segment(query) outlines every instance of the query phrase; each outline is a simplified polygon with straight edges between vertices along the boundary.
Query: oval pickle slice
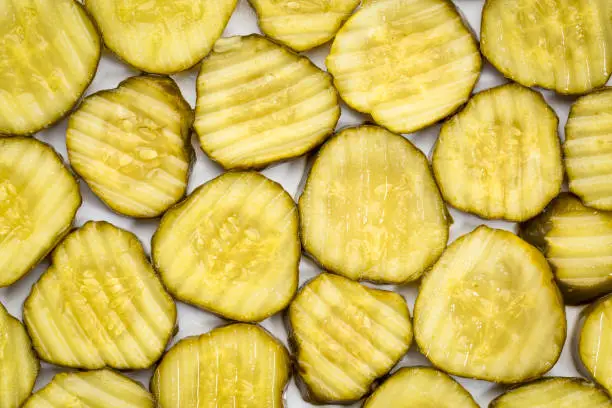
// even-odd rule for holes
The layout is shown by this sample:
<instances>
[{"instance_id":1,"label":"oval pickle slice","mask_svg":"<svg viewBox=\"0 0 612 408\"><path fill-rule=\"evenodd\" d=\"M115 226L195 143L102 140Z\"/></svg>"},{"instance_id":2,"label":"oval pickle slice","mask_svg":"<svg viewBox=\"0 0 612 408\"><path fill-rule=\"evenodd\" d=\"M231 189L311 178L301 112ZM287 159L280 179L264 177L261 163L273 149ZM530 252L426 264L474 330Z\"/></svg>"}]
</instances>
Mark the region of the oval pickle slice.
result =
<instances>
[{"instance_id":1,"label":"oval pickle slice","mask_svg":"<svg viewBox=\"0 0 612 408\"><path fill-rule=\"evenodd\" d=\"M94 193L112 209L121 214L141 218L158 217L185 194L191 159L191 128L193 116L190 106L183 98L176 83L170 78L144 75L130 78L120 83L116 89L103 91L87 97L69 119L66 139L68 154L72 167L83 177Z\"/></svg>"},{"instance_id":2,"label":"oval pickle slice","mask_svg":"<svg viewBox=\"0 0 612 408\"><path fill-rule=\"evenodd\" d=\"M209 57L203 61L197 81L196 121L194 125L204 152L226 169L262 168L271 163L300 156L321 144L334 130L340 115L339 101L330 76L315 66L307 57L301 56L258 35L242 36L219 39Z\"/></svg>"},{"instance_id":3,"label":"oval pickle slice","mask_svg":"<svg viewBox=\"0 0 612 408\"><path fill-rule=\"evenodd\" d=\"M449 204L461 210L489 219L504 219L510 221L524 221L538 214L560 192L563 179L563 170L557 116L539 93L516 84L508 84L480 92L471 99L463 110L444 123L434 150L432 160L434 173L443 196Z\"/></svg>"},{"instance_id":4,"label":"oval pickle slice","mask_svg":"<svg viewBox=\"0 0 612 408\"><path fill-rule=\"evenodd\" d=\"M138 69L147 72L161 74L170 74L186 70L195 65L209 53L214 43L221 35L236 5L236 0L85 0L86 7L95 20L100 30L106 46L126 62Z\"/></svg>"},{"instance_id":5,"label":"oval pickle slice","mask_svg":"<svg viewBox=\"0 0 612 408\"><path fill-rule=\"evenodd\" d=\"M448 238L449 218L425 156L405 138L375 126L362 126L343 130L325 144L319 152L308 177L304 191L299 200L302 242L305 249L326 269L352 279L391 283L403 283L415 280L438 259L445 247Z\"/></svg>"},{"instance_id":6,"label":"oval pickle slice","mask_svg":"<svg viewBox=\"0 0 612 408\"><path fill-rule=\"evenodd\" d=\"M0 287L7 286L15 282L38 264L53 248L69 230L77 211L81 204L81 198L78 183L63 163L62 158L49 146L35 139L17 137L13 138L0 138Z\"/></svg>"},{"instance_id":7,"label":"oval pickle slice","mask_svg":"<svg viewBox=\"0 0 612 408\"><path fill-rule=\"evenodd\" d=\"M378 0L371 2L358 10L344 25L337 34L325 63L342 98L351 107L363 113L370 114L377 123L397 133L410 133L426 127L450 115L467 101L479 77L482 63L476 40L450 0Z\"/></svg>"},{"instance_id":8,"label":"oval pickle slice","mask_svg":"<svg viewBox=\"0 0 612 408\"><path fill-rule=\"evenodd\" d=\"M151 389L155 397L159 408L173 408L226 407L233 406L243 408L275 408L284 406L283 393L291 374L291 365L289 353L281 343L259 326L246 324L232 324L211 331L198 337L185 338L168 351L155 371L151 383Z\"/></svg>"},{"instance_id":9,"label":"oval pickle slice","mask_svg":"<svg viewBox=\"0 0 612 408\"><path fill-rule=\"evenodd\" d=\"M605 388L610 393L612 393L612 350L609 345L612 344L612 296L607 296L589 307L583 313L581 324L579 331L578 350L578 356L583 366L591 377Z\"/></svg>"},{"instance_id":10,"label":"oval pickle slice","mask_svg":"<svg viewBox=\"0 0 612 408\"><path fill-rule=\"evenodd\" d=\"M152 251L154 263L170 293L178 299L210 311L231 320L254 322L262 320L285 308L296 292L298 281L298 267L301 251L298 233L298 215L294 201L280 185L255 172L229 172L205 184L192 193L188 198L165 214L152 240Z\"/></svg>"},{"instance_id":11,"label":"oval pickle slice","mask_svg":"<svg viewBox=\"0 0 612 408\"><path fill-rule=\"evenodd\" d=\"M287 318L290 343L295 350L299 376L298 384L305 400L317 403L348 403L358 400L368 393L375 380L384 375L399 361L408 350L412 342L412 329L408 307L403 297L394 292L373 289L337 275L323 273L304 285L288 309Z\"/></svg>"},{"instance_id":12,"label":"oval pickle slice","mask_svg":"<svg viewBox=\"0 0 612 408\"><path fill-rule=\"evenodd\" d=\"M81 4L73 0L0 0L0 84L0 135L30 135L53 124L69 112L84 92L94 77L101 54L101 42L95 27L88 17Z\"/></svg>"},{"instance_id":13,"label":"oval pickle slice","mask_svg":"<svg viewBox=\"0 0 612 408\"><path fill-rule=\"evenodd\" d=\"M581 94L605 85L612 72L612 10L608 0L571 0L563 2L534 0L487 0L483 9L481 29L481 49L485 57L500 71L507 77L526 86L538 86L554 90L562 94Z\"/></svg>"},{"instance_id":14,"label":"oval pickle slice","mask_svg":"<svg viewBox=\"0 0 612 408\"><path fill-rule=\"evenodd\" d=\"M480 226L472 232L461 237L449 246L436 265L423 277L414 312L415 338L421 351L437 367L450 374L501 383L517 383L540 377L552 367L558 359L566 338L566 323L564 306L547 262L539 251L510 232Z\"/></svg>"},{"instance_id":15,"label":"oval pickle slice","mask_svg":"<svg viewBox=\"0 0 612 408\"><path fill-rule=\"evenodd\" d=\"M167 294L146 257L143 248L135 235L105 222L89 222L72 233L52 252L51 265L34 286L24 305L24 321L38 354L43 360L53 364L84 369L97 369L107 367L119 369L146 369L160 358L175 329L176 319L176 307L171 297Z\"/></svg>"}]
</instances>

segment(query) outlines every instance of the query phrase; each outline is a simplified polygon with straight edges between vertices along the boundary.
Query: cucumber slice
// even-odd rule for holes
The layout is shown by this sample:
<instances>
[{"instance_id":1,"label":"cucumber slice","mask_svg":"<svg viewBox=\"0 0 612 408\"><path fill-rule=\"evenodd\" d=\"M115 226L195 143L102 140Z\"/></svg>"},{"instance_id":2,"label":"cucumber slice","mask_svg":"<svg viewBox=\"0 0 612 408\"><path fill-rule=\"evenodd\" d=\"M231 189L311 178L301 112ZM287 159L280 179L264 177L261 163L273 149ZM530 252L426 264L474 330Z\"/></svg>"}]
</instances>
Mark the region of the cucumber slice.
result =
<instances>
[{"instance_id":1,"label":"cucumber slice","mask_svg":"<svg viewBox=\"0 0 612 408\"><path fill-rule=\"evenodd\" d=\"M578 355L581 363L591 377L605 388L610 394L612 391L612 296L607 296L589 307L583 313L583 317L579 331L578 350Z\"/></svg>"},{"instance_id":2,"label":"cucumber slice","mask_svg":"<svg viewBox=\"0 0 612 408\"><path fill-rule=\"evenodd\" d=\"M339 101L330 76L318 68L307 58L294 53L258 35L225 38L218 40L211 55L203 62L197 81L197 93L195 129L199 136L202 148L212 159L227 169L261 168L271 163L300 156L320 145L334 130L340 115Z\"/></svg>"},{"instance_id":3,"label":"cucumber slice","mask_svg":"<svg viewBox=\"0 0 612 408\"><path fill-rule=\"evenodd\" d=\"M554 90L562 94L581 94L605 85L612 72L612 7L607 0L572 0L564 1L518 0L487 0L483 9L481 29L481 50L485 57L501 72L507 77L526 86L538 86Z\"/></svg>"},{"instance_id":4,"label":"cucumber slice","mask_svg":"<svg viewBox=\"0 0 612 408\"><path fill-rule=\"evenodd\" d=\"M0 138L0 287L7 286L15 282L40 262L53 248L69 230L76 213L81 204L81 198L78 184L70 172L64 165L60 156L49 146L35 139L15 137L13 138Z\"/></svg>"},{"instance_id":5,"label":"cucumber slice","mask_svg":"<svg viewBox=\"0 0 612 408\"><path fill-rule=\"evenodd\" d=\"M412 408L416 407L423 408L427 407L436 408L479 408L469 392L452 378L444 373L430 367L412 367L400 369L388 379L365 401L363 408Z\"/></svg>"},{"instance_id":6,"label":"cucumber slice","mask_svg":"<svg viewBox=\"0 0 612 408\"><path fill-rule=\"evenodd\" d=\"M127 63L142 71L160 74L170 74L186 70L195 65L209 53L214 43L221 35L238 1L235 0L85 0L85 6L95 20L100 30L106 46Z\"/></svg>"},{"instance_id":7,"label":"cucumber slice","mask_svg":"<svg viewBox=\"0 0 612 408\"><path fill-rule=\"evenodd\" d=\"M107 407L122 408L154 408L154 403L152 395L144 389L141 385L126 377L109 370L99 370L86 372L62 373L55 375L51 382L28 399L22 408L64 408L68 407L89 408Z\"/></svg>"},{"instance_id":8,"label":"cucumber slice","mask_svg":"<svg viewBox=\"0 0 612 408\"><path fill-rule=\"evenodd\" d=\"M516 84L508 84L481 92L472 98L463 110L443 124L434 150L432 162L435 176L445 201L459 209L489 219L501 218L510 221L524 221L540 213L545 207L560 191L563 180L563 170L557 116L539 93Z\"/></svg>"},{"instance_id":9,"label":"cucumber slice","mask_svg":"<svg viewBox=\"0 0 612 408\"><path fill-rule=\"evenodd\" d=\"M52 264L33 287L24 305L24 321L33 341L34 347L41 359L53 364L84 369L97 369L107 367L119 369L147 369L160 358L175 329L176 307L171 297L167 294L146 257L143 248L135 235L105 222L89 222L71 234L52 252Z\"/></svg>"},{"instance_id":10,"label":"cucumber slice","mask_svg":"<svg viewBox=\"0 0 612 408\"><path fill-rule=\"evenodd\" d=\"M70 117L66 137L68 153L72 167L84 178L94 193L112 209L120 214L142 218L159 216L184 195L186 189L191 159L190 129L193 119L191 108L183 98L176 83L170 77L138 76L123 81L116 89L99 92L86 98L77 111Z\"/></svg>"},{"instance_id":11,"label":"cucumber slice","mask_svg":"<svg viewBox=\"0 0 612 408\"><path fill-rule=\"evenodd\" d=\"M200 336L184 339L169 350L157 368L151 381L151 389L157 401L157 408L239 407L244 408L272 408L283 407L283 393L291 373L290 357L284 346L270 334L259 326L246 324L234 324L218 328Z\"/></svg>"},{"instance_id":12,"label":"cucumber slice","mask_svg":"<svg viewBox=\"0 0 612 408\"><path fill-rule=\"evenodd\" d=\"M355 13L338 32L326 61L327 67L342 98L351 107L361 112L370 114L377 123L397 133L410 133L431 125L451 114L467 101L478 79L482 63L476 40L456 10L452 2L447 0L378 0L370 2Z\"/></svg>"},{"instance_id":13,"label":"cucumber slice","mask_svg":"<svg viewBox=\"0 0 612 408\"><path fill-rule=\"evenodd\" d=\"M421 351L437 367L450 374L502 383L517 383L540 377L554 365L558 359L566 338L566 323L564 306L548 264L540 252L510 232L481 226L451 244L431 271L423 278L414 311L415 337Z\"/></svg>"},{"instance_id":14,"label":"cucumber slice","mask_svg":"<svg viewBox=\"0 0 612 408\"><path fill-rule=\"evenodd\" d=\"M260 29L268 36L297 51L305 51L323 44L331 40L344 22L359 4L361 0L336 0L332 1L324 0L300 0L290 1L268 0L248 0L257 12Z\"/></svg>"},{"instance_id":15,"label":"cucumber slice","mask_svg":"<svg viewBox=\"0 0 612 408\"><path fill-rule=\"evenodd\" d=\"M551 267L567 304L579 304L587 302L612 291L612 249L607 241L612 234L612 213L592 209L584 206L578 198L568 193L561 193L547 208L543 213L521 225L520 236L543 252Z\"/></svg>"},{"instance_id":16,"label":"cucumber slice","mask_svg":"<svg viewBox=\"0 0 612 408\"><path fill-rule=\"evenodd\" d=\"M370 288L337 275L323 273L306 284L289 307L287 315L289 325L290 341L295 351L299 374L298 383L305 400L317 403L347 403L358 400L367 394L376 379L386 374L407 352L412 342L412 329L408 307L404 299L397 293Z\"/></svg>"},{"instance_id":17,"label":"cucumber slice","mask_svg":"<svg viewBox=\"0 0 612 408\"><path fill-rule=\"evenodd\" d=\"M170 293L178 299L233 320L252 322L261 321L286 307L296 292L298 281L298 268L301 252L298 234L298 216L295 203L280 185L255 172L229 172L201 186L184 201L164 215L152 241L152 251L154 263Z\"/></svg>"},{"instance_id":18,"label":"cucumber slice","mask_svg":"<svg viewBox=\"0 0 612 408\"><path fill-rule=\"evenodd\" d=\"M401 283L414 281L439 258L446 245L449 231L449 218L425 156L405 138L375 126L362 126L343 130L322 147L314 163L299 201L303 247L326 269L352 279L391 283Z\"/></svg>"},{"instance_id":19,"label":"cucumber slice","mask_svg":"<svg viewBox=\"0 0 612 408\"><path fill-rule=\"evenodd\" d=\"M95 27L79 3L72 0L0 0L0 107L0 135L30 135L57 122L71 110L94 77L101 54L101 43Z\"/></svg>"}]
</instances>

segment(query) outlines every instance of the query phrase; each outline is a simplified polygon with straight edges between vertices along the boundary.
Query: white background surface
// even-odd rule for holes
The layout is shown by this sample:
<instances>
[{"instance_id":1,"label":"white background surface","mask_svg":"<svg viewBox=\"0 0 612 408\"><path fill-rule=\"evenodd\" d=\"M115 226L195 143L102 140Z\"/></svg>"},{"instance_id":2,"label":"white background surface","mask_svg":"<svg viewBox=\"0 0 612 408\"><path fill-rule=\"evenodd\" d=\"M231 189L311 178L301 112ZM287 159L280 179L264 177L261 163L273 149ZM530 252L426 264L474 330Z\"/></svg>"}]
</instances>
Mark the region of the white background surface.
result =
<instances>
[{"instance_id":1,"label":"white background surface","mask_svg":"<svg viewBox=\"0 0 612 408\"><path fill-rule=\"evenodd\" d=\"M106 220L139 236L146 250L150 254L150 240L158 224L158 220L143 221L131 219L114 214L80 181L84 202L77 215L75 225L80 226L89 220ZM178 302L179 331L172 344L184 337L203 333L223 323L223 320L193 307ZM86 94L116 87L121 80L139 73L117 60L113 55L105 51L96 76ZM0 300L14 316L22 320L22 306L31 286L48 266L46 260L19 282L7 288L0 288ZM307 161L305 157L296 160L271 167L263 171L265 175L281 183L289 193L297 199ZM568 340L558 363L548 375L565 376L578 376L571 353L572 339L575 335L575 326L581 307L567 307ZM224 36L248 34L259 31L254 12L245 0L239 0L239 4L225 31ZM487 221L450 209L454 222L451 231L451 241L484 223L496 227L514 231L515 224L496 221ZM194 137L193 144L197 157L189 183L189 191L221 173L221 169L205 156ZM481 381L458 379L470 391L481 406L486 407L491 399L503 391L502 387ZM39 133L36 137L53 145L58 152L66 158L65 134L66 124L66 119L50 129ZM479 32L483 0L454 0L455 4L459 7L475 32ZM560 131L562 136L572 98L559 96L547 91L542 92L560 117ZM195 102L195 82L198 71L198 67L189 71L173 76L180 86L185 97L193 106ZM439 124L407 137L428 155L439 132ZM476 90L481 90L506 82L490 65L486 64ZM303 401L292 379L286 392L287 408L312 407ZM286 344L286 331L278 314L264 321L263 325ZM338 128L361 123L367 118L343 106L342 115L338 124ZM302 284L320 271L310 260L303 258L300 267L300 280ZM41 374L38 379L36 389L46 385L55 373L66 370L43 363ZM414 345L407 356L401 361L400 366L428 364L426 359L418 353ZM306 54L324 70L324 60L329 50L328 44ZM416 292L416 286L393 288L406 297L412 313ZM126 373L147 386L151 374L151 370L138 372Z\"/></svg>"}]
</instances>

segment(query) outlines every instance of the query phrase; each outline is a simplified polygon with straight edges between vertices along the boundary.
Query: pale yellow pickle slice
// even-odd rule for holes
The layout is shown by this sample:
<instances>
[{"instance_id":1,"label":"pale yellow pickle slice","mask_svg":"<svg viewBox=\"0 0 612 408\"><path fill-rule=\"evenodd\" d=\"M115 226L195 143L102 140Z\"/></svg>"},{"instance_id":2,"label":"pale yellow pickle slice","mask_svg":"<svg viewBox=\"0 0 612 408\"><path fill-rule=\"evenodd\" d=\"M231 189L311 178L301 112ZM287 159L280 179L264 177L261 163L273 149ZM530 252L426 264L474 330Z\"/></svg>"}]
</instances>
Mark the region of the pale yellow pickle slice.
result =
<instances>
[{"instance_id":1,"label":"pale yellow pickle slice","mask_svg":"<svg viewBox=\"0 0 612 408\"><path fill-rule=\"evenodd\" d=\"M604 387L610 395L612 392L612 297L609 296L600 300L592 305L583 312L579 333L577 356L589 375L598 383Z\"/></svg>"}]
</instances>

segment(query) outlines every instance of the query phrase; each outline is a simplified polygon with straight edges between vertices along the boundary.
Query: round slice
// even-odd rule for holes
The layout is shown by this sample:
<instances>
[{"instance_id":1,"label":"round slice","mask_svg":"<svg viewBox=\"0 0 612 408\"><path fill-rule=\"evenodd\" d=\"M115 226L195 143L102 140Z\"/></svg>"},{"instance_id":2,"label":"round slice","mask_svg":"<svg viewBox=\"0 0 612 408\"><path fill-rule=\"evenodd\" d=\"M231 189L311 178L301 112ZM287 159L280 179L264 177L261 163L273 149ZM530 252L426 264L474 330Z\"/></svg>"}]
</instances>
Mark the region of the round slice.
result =
<instances>
[{"instance_id":1,"label":"round slice","mask_svg":"<svg viewBox=\"0 0 612 408\"><path fill-rule=\"evenodd\" d=\"M76 213L81 204L81 198L78 184L70 172L64 165L60 156L49 146L35 139L17 137L13 138L0 138L0 287L7 286L15 282L40 262L69 230Z\"/></svg>"},{"instance_id":2,"label":"round slice","mask_svg":"<svg viewBox=\"0 0 612 408\"><path fill-rule=\"evenodd\" d=\"M508 84L481 92L472 98L463 110L444 123L434 150L432 162L435 176L445 201L463 211L470 212L487 219L504 219L510 221L524 221L538 214L560 192L563 179L563 170L557 116L539 93L516 84Z\"/></svg>"},{"instance_id":3,"label":"round slice","mask_svg":"<svg viewBox=\"0 0 612 408\"><path fill-rule=\"evenodd\" d=\"M344 130L331 139L319 152L307 180L305 188L299 202L303 246L324 268L355 280L366 280L389 283L401 283L414 281L439 258L447 243L449 228L449 218L425 156L405 138L375 126L363 126Z\"/></svg>"},{"instance_id":4,"label":"round slice","mask_svg":"<svg viewBox=\"0 0 612 408\"><path fill-rule=\"evenodd\" d=\"M612 291L612 213L592 209L584 206L578 198L568 193L561 193L547 208L543 213L521 225L520 236L543 252L552 268L559 286L567 304L578 304L587 302Z\"/></svg>"},{"instance_id":5,"label":"round slice","mask_svg":"<svg viewBox=\"0 0 612 408\"><path fill-rule=\"evenodd\" d=\"M100 407L135 408L154 408L153 396L139 384L129 378L109 370L100 370L85 372L61 373L56 375L48 385L38 391L28 399L22 408L64 408L69 407L88 408Z\"/></svg>"},{"instance_id":6,"label":"round slice","mask_svg":"<svg viewBox=\"0 0 612 408\"><path fill-rule=\"evenodd\" d=\"M244 324L232 324L211 331L198 337L192 337L182 340L169 350L157 368L151 381L151 388L159 408L239 407L244 408L276 408L284 406L283 393L291 373L291 363L289 354L283 345L260 326Z\"/></svg>"},{"instance_id":7,"label":"round slice","mask_svg":"<svg viewBox=\"0 0 612 408\"><path fill-rule=\"evenodd\" d=\"M142 71L161 74L169 74L187 70L204 58L210 51L214 43L221 35L236 5L236 0L85 0L86 7L95 20L100 30L106 46L126 62Z\"/></svg>"},{"instance_id":8,"label":"round slice","mask_svg":"<svg viewBox=\"0 0 612 408\"><path fill-rule=\"evenodd\" d=\"M81 228L71 233L52 253L52 264L33 287L24 305L24 320L38 354L43 360L53 364L84 369L97 369L107 367L119 369L146 369L160 358L175 329L176 321L176 306L165 290L148 261L140 243L135 235L105 222L88 222Z\"/></svg>"},{"instance_id":9,"label":"round slice","mask_svg":"<svg viewBox=\"0 0 612 408\"><path fill-rule=\"evenodd\" d=\"M481 226L450 245L436 265L423 278L414 311L415 337L421 351L437 367L450 374L502 383L518 383L539 377L552 368L558 359L566 338L566 323L564 306L549 266L540 252L510 232Z\"/></svg>"},{"instance_id":10,"label":"round slice","mask_svg":"<svg viewBox=\"0 0 612 408\"><path fill-rule=\"evenodd\" d=\"M610 393L612 393L612 297L608 296L592 305L584 311L583 316L582 325L579 332L578 351L578 355L582 364L590 376L601 385Z\"/></svg>"},{"instance_id":11,"label":"round slice","mask_svg":"<svg viewBox=\"0 0 612 408\"><path fill-rule=\"evenodd\" d=\"M317 403L348 403L358 400L368 393L375 380L384 375L404 356L412 342L412 329L408 307L401 295L387 291L373 289L337 275L323 273L305 285L291 304L287 314L291 343L295 351L299 374L298 383L305 400Z\"/></svg>"},{"instance_id":12,"label":"round slice","mask_svg":"<svg viewBox=\"0 0 612 408\"><path fill-rule=\"evenodd\" d=\"M359 4L361 0L296 0L292 1L280 0L248 0L257 12L260 29L268 36L284 44L297 51L305 51L325 43L332 39L340 27Z\"/></svg>"},{"instance_id":13,"label":"round slice","mask_svg":"<svg viewBox=\"0 0 612 408\"><path fill-rule=\"evenodd\" d=\"M371 2L357 11L338 32L326 61L327 66L344 101L354 109L371 115L378 124L398 133L410 133L431 125L451 114L467 101L479 77L482 63L476 40L450 0L378 0Z\"/></svg>"},{"instance_id":14,"label":"round slice","mask_svg":"<svg viewBox=\"0 0 612 408\"><path fill-rule=\"evenodd\" d=\"M95 27L80 4L73 0L0 0L0 107L0 135L29 135L49 126L59 120L71 110L94 77L101 54L101 43Z\"/></svg>"},{"instance_id":15,"label":"round slice","mask_svg":"<svg viewBox=\"0 0 612 408\"><path fill-rule=\"evenodd\" d=\"M183 98L176 83L171 78L152 76L137 76L123 81L116 89L99 92L86 98L77 111L70 117L66 137L68 153L72 167L84 178L94 193L112 209L120 214L142 218L159 216L184 195L187 186L191 157L191 128L193 116L190 106Z\"/></svg>"},{"instance_id":16,"label":"round slice","mask_svg":"<svg viewBox=\"0 0 612 408\"><path fill-rule=\"evenodd\" d=\"M187 199L164 215L152 241L152 251L154 263L170 293L178 299L202 308L232 320L252 322L263 320L286 307L296 292L298 280L298 267L301 251L298 233L298 216L295 204L287 192L278 184L255 172L230 172L210 181L193 192Z\"/></svg>"},{"instance_id":17,"label":"round slice","mask_svg":"<svg viewBox=\"0 0 612 408\"><path fill-rule=\"evenodd\" d=\"M339 100L329 75L315 66L308 58L294 53L258 35L239 36L220 39L215 45L213 52L202 64L197 81L197 93L195 129L199 137L202 148L212 159L227 169L261 168L271 163L300 156L321 144L334 130L340 115Z\"/></svg>"},{"instance_id":18,"label":"round slice","mask_svg":"<svg viewBox=\"0 0 612 408\"><path fill-rule=\"evenodd\" d=\"M572 0L560 1L524 0L487 0L483 9L481 29L481 49L485 57L500 71L507 77L526 86L538 86L554 90L563 94L580 94L605 85L612 72L612 8L607 0Z\"/></svg>"},{"instance_id":19,"label":"round slice","mask_svg":"<svg viewBox=\"0 0 612 408\"><path fill-rule=\"evenodd\" d=\"M423 408L427 407L438 408L480 408L470 394L462 386L449 376L435 369L427 367L412 367L401 369L395 373L380 386L363 404L363 408Z\"/></svg>"}]
</instances>

